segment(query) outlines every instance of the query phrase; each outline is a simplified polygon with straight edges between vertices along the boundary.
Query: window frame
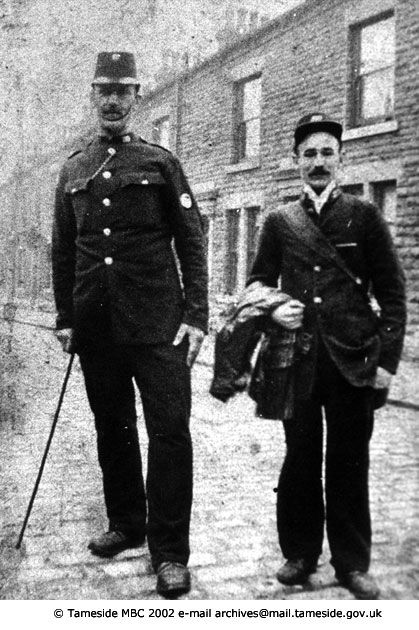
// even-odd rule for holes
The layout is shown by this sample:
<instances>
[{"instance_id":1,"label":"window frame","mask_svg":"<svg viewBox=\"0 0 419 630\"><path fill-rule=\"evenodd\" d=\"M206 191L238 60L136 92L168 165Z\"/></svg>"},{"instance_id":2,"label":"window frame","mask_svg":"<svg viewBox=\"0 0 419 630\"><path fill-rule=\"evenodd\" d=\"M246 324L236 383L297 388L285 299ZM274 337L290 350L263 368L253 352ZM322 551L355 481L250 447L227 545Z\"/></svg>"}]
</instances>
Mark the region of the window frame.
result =
<instances>
[{"instance_id":1,"label":"window frame","mask_svg":"<svg viewBox=\"0 0 419 630\"><path fill-rule=\"evenodd\" d=\"M340 185L342 192L358 197L360 199L364 199L365 197L365 190L364 183L362 182L356 182L352 183L344 184Z\"/></svg>"},{"instance_id":2,"label":"window frame","mask_svg":"<svg viewBox=\"0 0 419 630\"><path fill-rule=\"evenodd\" d=\"M225 256L224 276L225 280L224 287L224 292L228 295L234 295L243 289L250 272L257 250L261 225L260 220L262 213L262 207L256 203L247 205L225 209L225 241L226 245Z\"/></svg>"},{"instance_id":3,"label":"window frame","mask_svg":"<svg viewBox=\"0 0 419 630\"><path fill-rule=\"evenodd\" d=\"M373 203L378 207L390 230L391 235L394 238L396 234L397 222L397 209L399 192L398 187L398 182L396 178L383 180L375 181L370 184L371 188L372 198ZM386 207L386 195L391 191L394 196L394 211L392 215L388 215L388 207Z\"/></svg>"},{"instance_id":4,"label":"window frame","mask_svg":"<svg viewBox=\"0 0 419 630\"><path fill-rule=\"evenodd\" d=\"M261 210L260 206L249 206L244 209L246 216L246 278L248 278L257 252L261 226L259 221L261 214Z\"/></svg>"},{"instance_id":5,"label":"window frame","mask_svg":"<svg viewBox=\"0 0 419 630\"><path fill-rule=\"evenodd\" d=\"M349 29L350 87L349 112L349 124L350 128L358 128L395 120L395 105L390 116L383 115L366 118L362 114L362 78L367 75L360 73L361 63L361 37L363 29L367 27L392 18L395 20L395 9L391 9L350 25ZM396 42L395 42L393 63L392 66L394 74L396 59ZM391 66L383 67L378 70L382 71ZM394 101L395 93L393 93L393 103Z\"/></svg>"},{"instance_id":6,"label":"window frame","mask_svg":"<svg viewBox=\"0 0 419 630\"><path fill-rule=\"evenodd\" d=\"M238 262L238 251L240 240L240 223L242 208L228 208L225 213L226 229L226 244L225 267L224 271L225 281L224 287L226 294L233 295L237 291L238 277ZM230 229L234 226L234 230Z\"/></svg>"},{"instance_id":7,"label":"window frame","mask_svg":"<svg viewBox=\"0 0 419 630\"><path fill-rule=\"evenodd\" d=\"M233 141L232 164L238 164L259 158L260 153L261 143L260 133L261 129L262 100L262 72L258 72L249 75L234 82L233 95ZM260 80L260 90L259 115L248 119L244 119L244 97L245 85L257 80ZM256 120L259 121L259 143L257 153L250 155L246 154L246 135L243 131L249 123Z\"/></svg>"}]
</instances>

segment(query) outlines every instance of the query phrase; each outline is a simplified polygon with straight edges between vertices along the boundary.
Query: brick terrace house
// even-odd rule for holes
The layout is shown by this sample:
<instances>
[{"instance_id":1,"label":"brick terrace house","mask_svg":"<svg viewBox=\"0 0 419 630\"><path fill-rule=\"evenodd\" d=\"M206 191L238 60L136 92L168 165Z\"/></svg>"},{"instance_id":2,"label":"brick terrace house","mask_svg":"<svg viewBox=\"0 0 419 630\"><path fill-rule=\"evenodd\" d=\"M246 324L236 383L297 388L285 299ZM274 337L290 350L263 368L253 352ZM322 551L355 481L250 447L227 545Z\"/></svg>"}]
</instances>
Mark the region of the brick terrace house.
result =
<instances>
[{"instance_id":1,"label":"brick terrace house","mask_svg":"<svg viewBox=\"0 0 419 630\"><path fill-rule=\"evenodd\" d=\"M307 111L324 111L344 122L344 165L341 182L345 190L375 202L381 209L391 228L406 272L409 301L409 333L404 355L414 358L419 356L419 147L419 3L415 0L309 0L283 15L248 37L230 45L198 67L163 85L144 97L138 117L138 127L145 138L167 146L181 158L204 217L206 226L213 312L243 288L254 255L259 231L264 215L281 203L296 199L299 194L299 179L291 156L292 134L296 121Z\"/></svg>"},{"instance_id":2,"label":"brick terrace house","mask_svg":"<svg viewBox=\"0 0 419 630\"><path fill-rule=\"evenodd\" d=\"M291 158L292 131L298 118L308 111L322 110L343 121L345 166L341 177L344 189L378 203L390 225L407 275L409 305L409 324L404 356L419 360L419 100L419 4L417 0L309 0L241 39L232 37L239 25L232 23L224 29L222 40L227 44L215 55L143 96L135 127L144 138L167 146L180 157L199 203L206 225L214 326L219 312L243 287L255 250L263 216L282 202L293 200L299 195L299 179ZM20 316L53 323L53 308L49 261L52 201L58 170L71 148L68 136L52 150L47 149L29 164L22 157L22 166L0 186L3 222L0 245L3 254L0 267L0 301L19 307ZM83 136L87 122L76 130ZM24 156L25 135L22 129L22 152ZM3 317L11 314L5 307Z\"/></svg>"}]
</instances>

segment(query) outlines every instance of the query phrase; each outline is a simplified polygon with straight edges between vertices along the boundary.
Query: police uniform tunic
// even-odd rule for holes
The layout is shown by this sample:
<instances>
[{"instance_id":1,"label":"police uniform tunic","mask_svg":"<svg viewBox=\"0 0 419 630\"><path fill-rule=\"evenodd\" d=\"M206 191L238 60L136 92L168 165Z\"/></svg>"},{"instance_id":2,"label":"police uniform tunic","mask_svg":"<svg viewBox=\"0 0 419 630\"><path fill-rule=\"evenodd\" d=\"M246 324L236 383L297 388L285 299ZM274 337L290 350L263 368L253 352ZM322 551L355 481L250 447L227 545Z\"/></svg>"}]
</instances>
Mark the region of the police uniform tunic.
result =
<instances>
[{"instance_id":1,"label":"police uniform tunic","mask_svg":"<svg viewBox=\"0 0 419 630\"><path fill-rule=\"evenodd\" d=\"M154 567L167 560L187 563L189 552L188 536L192 495L192 448L189 430L190 402L190 371L186 364L187 338L178 347L171 344L182 321L206 332L208 312L206 256L200 215L178 160L170 152L130 134L109 140L99 137L69 158L61 171L56 193L53 233L53 282L58 315L56 328L73 328L74 350L79 353L89 402L94 414L98 440L99 461L102 469L105 499L110 526L140 540L146 533ZM138 439L133 378L139 387L149 440L147 496L144 488Z\"/></svg>"},{"instance_id":2,"label":"police uniform tunic","mask_svg":"<svg viewBox=\"0 0 419 630\"><path fill-rule=\"evenodd\" d=\"M131 134L110 140L99 138L69 159L62 170L57 188L53 237L53 278L58 313L57 328L73 327L75 348L79 350L102 343L105 335L117 344L139 344L171 341L182 321L207 331L207 288L206 265L201 220L189 186L177 159L163 148L148 144ZM180 265L183 287L181 285L172 246L173 238Z\"/></svg>"}]
</instances>

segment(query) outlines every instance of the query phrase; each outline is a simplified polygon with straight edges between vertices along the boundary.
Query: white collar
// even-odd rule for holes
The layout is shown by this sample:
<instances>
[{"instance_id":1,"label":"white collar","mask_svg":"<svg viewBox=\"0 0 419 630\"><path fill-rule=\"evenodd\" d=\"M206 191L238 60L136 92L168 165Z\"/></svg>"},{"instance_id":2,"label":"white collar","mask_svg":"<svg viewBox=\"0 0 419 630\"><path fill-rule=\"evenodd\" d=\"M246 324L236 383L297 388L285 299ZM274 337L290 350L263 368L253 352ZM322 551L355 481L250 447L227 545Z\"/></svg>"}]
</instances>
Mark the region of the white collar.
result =
<instances>
[{"instance_id":1,"label":"white collar","mask_svg":"<svg viewBox=\"0 0 419 630\"><path fill-rule=\"evenodd\" d=\"M318 215L321 210L330 197L330 195L336 186L336 182L333 179L324 190L323 190L319 196L308 183L304 185L303 191L313 203L315 209Z\"/></svg>"}]
</instances>

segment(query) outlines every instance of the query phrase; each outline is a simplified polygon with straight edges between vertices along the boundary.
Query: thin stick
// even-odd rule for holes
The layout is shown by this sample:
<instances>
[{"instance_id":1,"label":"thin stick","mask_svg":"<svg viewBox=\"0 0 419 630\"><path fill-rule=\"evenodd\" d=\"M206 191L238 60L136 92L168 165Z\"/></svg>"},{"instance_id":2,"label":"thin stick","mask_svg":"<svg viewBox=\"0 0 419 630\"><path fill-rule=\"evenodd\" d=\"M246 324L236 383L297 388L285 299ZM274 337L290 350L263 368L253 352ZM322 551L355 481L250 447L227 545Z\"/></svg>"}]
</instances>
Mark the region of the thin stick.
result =
<instances>
[{"instance_id":1,"label":"thin stick","mask_svg":"<svg viewBox=\"0 0 419 630\"><path fill-rule=\"evenodd\" d=\"M49 436L44 453L38 474L22 527L20 533L18 541L16 545L16 549L20 549L25 530L30 516L33 505L40 482L47 457L58 419L64 396L71 371L75 355L72 353L70 358L63 383L56 411L54 417Z\"/></svg>"}]
</instances>

